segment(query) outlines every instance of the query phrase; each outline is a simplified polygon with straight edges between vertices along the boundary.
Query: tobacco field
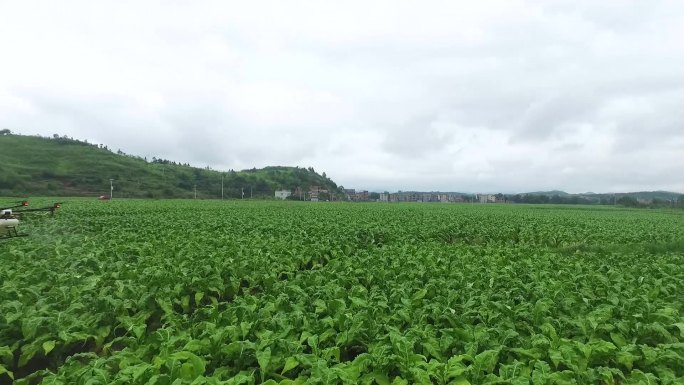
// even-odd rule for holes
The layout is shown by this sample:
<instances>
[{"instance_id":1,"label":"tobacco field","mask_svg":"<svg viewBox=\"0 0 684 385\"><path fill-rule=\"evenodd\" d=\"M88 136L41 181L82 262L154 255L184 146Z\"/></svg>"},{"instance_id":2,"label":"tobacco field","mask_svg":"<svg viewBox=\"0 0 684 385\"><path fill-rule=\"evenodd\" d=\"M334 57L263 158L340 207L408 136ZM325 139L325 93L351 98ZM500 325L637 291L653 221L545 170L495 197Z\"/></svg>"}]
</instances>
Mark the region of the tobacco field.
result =
<instances>
[{"instance_id":1,"label":"tobacco field","mask_svg":"<svg viewBox=\"0 0 684 385\"><path fill-rule=\"evenodd\" d=\"M446 204L376 204L277 202L113 200L109 202L75 199L66 200L53 218L28 218L20 226L30 237L0 242L0 384L345 384L505 384L518 385L611 384L684 384L684 211L634 210L606 207Z\"/></svg>"}]
</instances>

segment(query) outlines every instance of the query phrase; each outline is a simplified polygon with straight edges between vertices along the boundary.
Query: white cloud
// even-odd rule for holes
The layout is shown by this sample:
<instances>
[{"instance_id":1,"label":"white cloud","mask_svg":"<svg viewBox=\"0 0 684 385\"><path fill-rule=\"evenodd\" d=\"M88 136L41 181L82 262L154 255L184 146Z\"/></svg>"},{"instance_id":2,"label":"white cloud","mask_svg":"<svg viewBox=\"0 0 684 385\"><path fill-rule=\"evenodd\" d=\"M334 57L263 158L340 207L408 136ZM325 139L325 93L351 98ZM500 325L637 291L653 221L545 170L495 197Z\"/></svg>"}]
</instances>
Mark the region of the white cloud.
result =
<instances>
[{"instance_id":1,"label":"white cloud","mask_svg":"<svg viewBox=\"0 0 684 385\"><path fill-rule=\"evenodd\" d=\"M259 1L246 3L124 2L7 2L0 5L0 125L26 134L62 134L97 141L133 154L161 157L220 169L286 165L313 166L349 188L472 191L520 191L558 188L576 192L655 189L684 190L680 177L684 172L684 120L679 110L684 101L684 49L679 41L684 32L684 6L674 1L517 1L481 2L421 1L334 2L322 1Z\"/></svg>"}]
</instances>

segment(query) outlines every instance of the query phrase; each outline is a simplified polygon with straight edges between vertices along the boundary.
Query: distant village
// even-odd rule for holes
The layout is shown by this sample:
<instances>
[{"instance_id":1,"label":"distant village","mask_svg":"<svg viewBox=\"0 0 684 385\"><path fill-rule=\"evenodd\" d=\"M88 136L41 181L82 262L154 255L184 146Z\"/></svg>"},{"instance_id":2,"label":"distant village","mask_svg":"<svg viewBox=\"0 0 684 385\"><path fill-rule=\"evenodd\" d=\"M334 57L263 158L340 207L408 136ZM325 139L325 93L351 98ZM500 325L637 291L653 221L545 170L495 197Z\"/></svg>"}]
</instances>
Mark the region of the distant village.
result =
<instances>
[{"instance_id":1,"label":"distant village","mask_svg":"<svg viewBox=\"0 0 684 385\"><path fill-rule=\"evenodd\" d=\"M558 204L617 205L629 207L684 207L684 196L659 198L655 197L646 198L638 196L638 193L597 194L593 193L581 194L569 194L561 192L509 194L473 194L449 192L431 192L401 191L393 193L387 192L370 192L366 190L344 189L331 192L318 186L313 186L308 189L280 190L275 191L275 198L279 199L311 201L313 202L342 200L356 202L429 202L452 203L479 203L483 204L496 203Z\"/></svg>"},{"instance_id":2,"label":"distant village","mask_svg":"<svg viewBox=\"0 0 684 385\"><path fill-rule=\"evenodd\" d=\"M468 194L433 192L403 192L401 191L393 193L386 192L380 193L364 190L358 191L354 189L344 189L344 200L356 202L431 202L454 203L506 203L506 197L502 194ZM329 193L329 191L318 186L313 186L307 190L299 188L292 190L275 190L275 198L280 199L314 201L312 202L334 200L335 195Z\"/></svg>"}]
</instances>

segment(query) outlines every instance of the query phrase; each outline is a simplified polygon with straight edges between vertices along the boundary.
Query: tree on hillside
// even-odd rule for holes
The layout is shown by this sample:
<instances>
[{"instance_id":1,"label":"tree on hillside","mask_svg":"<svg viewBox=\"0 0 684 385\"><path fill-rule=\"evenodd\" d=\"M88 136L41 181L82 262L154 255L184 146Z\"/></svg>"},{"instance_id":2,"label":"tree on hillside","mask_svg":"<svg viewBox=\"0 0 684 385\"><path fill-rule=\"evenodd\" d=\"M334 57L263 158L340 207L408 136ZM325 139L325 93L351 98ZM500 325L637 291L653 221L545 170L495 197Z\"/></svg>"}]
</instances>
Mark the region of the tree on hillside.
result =
<instances>
[{"instance_id":1,"label":"tree on hillside","mask_svg":"<svg viewBox=\"0 0 684 385\"><path fill-rule=\"evenodd\" d=\"M636 198L629 196L623 196L617 200L617 204L627 207L636 207L638 206L638 202Z\"/></svg>"},{"instance_id":2,"label":"tree on hillside","mask_svg":"<svg viewBox=\"0 0 684 385\"><path fill-rule=\"evenodd\" d=\"M11 130L7 129L3 129L1 130L0 131L0 135L10 135L12 134Z\"/></svg>"}]
</instances>

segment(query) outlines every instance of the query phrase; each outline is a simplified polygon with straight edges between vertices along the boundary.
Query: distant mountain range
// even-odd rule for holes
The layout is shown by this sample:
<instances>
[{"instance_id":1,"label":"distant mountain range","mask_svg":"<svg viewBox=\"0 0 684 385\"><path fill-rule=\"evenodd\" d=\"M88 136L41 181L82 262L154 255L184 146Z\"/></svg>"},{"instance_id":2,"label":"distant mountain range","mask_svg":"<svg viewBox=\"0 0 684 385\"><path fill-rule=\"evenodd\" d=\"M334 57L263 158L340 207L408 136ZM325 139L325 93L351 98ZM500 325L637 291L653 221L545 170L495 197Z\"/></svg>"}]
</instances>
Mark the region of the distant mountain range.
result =
<instances>
[{"instance_id":1,"label":"distant mountain range","mask_svg":"<svg viewBox=\"0 0 684 385\"><path fill-rule=\"evenodd\" d=\"M561 196L569 196L573 194L558 190L552 190L550 191L539 191L522 193L522 194L535 195L539 195L552 196L556 195Z\"/></svg>"},{"instance_id":2,"label":"distant mountain range","mask_svg":"<svg viewBox=\"0 0 684 385\"><path fill-rule=\"evenodd\" d=\"M581 198L598 200L617 199L626 196L632 197L636 199L640 199L652 201L654 199L666 201L678 199L684 195L676 192L662 191L649 191L631 192L609 193L598 193L590 192L574 194L559 190L551 190L549 191L539 191L516 193L492 194L490 193L486 195L502 195L507 197L520 196L537 196L570 198L574 197ZM473 193L456 192L434 191L421 191L407 190L402 193L412 193L421 194L425 193L438 194L444 194L458 196L470 197L481 194Z\"/></svg>"},{"instance_id":3,"label":"distant mountain range","mask_svg":"<svg viewBox=\"0 0 684 385\"><path fill-rule=\"evenodd\" d=\"M651 201L655 199L664 201L677 200L683 195L677 192L661 191L643 191L635 192L613 193L597 193L589 192L585 193L571 194L563 191L555 190L550 191L542 191L523 193L520 195L537 195L550 197L555 196L566 197L570 197L574 196L579 197L601 199L615 198L618 199L625 196L634 197L632 198Z\"/></svg>"}]
</instances>

